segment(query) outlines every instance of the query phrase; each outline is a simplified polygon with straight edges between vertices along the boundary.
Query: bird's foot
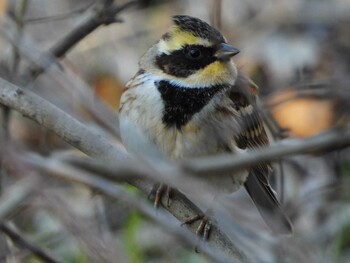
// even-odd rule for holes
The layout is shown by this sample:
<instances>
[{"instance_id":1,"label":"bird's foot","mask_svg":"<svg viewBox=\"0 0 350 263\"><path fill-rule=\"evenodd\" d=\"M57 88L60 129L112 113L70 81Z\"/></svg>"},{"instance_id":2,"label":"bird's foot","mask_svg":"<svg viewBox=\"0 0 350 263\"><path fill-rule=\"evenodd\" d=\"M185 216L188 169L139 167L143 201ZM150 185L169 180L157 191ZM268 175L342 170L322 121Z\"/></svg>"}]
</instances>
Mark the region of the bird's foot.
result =
<instances>
[{"instance_id":1,"label":"bird's foot","mask_svg":"<svg viewBox=\"0 0 350 263\"><path fill-rule=\"evenodd\" d=\"M182 225L189 225L197 221L201 221L200 222L196 230L196 235L202 239L204 241L208 241L211 228L212 224L207 215L203 214L199 214L185 221ZM197 245L194 250L198 253L199 252L198 247Z\"/></svg>"},{"instance_id":2,"label":"bird's foot","mask_svg":"<svg viewBox=\"0 0 350 263\"><path fill-rule=\"evenodd\" d=\"M166 206L169 207L170 207L171 203L171 196L172 188L162 183L158 183L154 185L149 195L150 199L153 199L154 201L154 207L157 208L158 208L164 195L165 195L166 199Z\"/></svg>"}]
</instances>

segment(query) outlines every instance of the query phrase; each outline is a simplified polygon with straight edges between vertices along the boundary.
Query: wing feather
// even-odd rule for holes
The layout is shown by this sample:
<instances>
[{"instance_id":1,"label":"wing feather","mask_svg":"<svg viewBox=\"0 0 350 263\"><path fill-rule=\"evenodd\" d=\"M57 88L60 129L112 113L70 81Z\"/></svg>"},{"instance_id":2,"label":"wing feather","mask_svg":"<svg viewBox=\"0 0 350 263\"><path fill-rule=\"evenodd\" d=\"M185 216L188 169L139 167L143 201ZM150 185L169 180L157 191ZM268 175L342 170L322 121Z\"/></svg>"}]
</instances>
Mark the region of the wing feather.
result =
<instances>
[{"instance_id":1,"label":"wing feather","mask_svg":"<svg viewBox=\"0 0 350 263\"><path fill-rule=\"evenodd\" d=\"M254 84L243 75L239 74L234 88L230 90L230 97L236 110L239 114L240 118L240 132L235 136L235 140L238 147L244 149L252 150L266 146L270 143L260 115L256 105L257 94L256 93L257 87L250 87ZM276 194L269 183L269 175L271 171L271 167L270 163L260 163L250 168L248 177L245 183L245 187L248 193L257 207L263 218L267 224L274 232L282 234L288 234L292 232L292 227L290 222L281 207Z\"/></svg>"}]
</instances>

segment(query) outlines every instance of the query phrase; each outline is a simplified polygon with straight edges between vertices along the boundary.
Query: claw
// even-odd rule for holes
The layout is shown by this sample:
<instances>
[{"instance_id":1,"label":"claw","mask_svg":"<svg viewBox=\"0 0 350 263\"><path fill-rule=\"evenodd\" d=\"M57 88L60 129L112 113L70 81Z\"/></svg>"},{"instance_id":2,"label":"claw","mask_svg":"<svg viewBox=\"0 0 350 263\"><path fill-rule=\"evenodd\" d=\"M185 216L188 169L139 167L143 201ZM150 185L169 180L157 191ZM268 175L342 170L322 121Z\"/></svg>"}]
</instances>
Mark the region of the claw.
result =
<instances>
[{"instance_id":1,"label":"claw","mask_svg":"<svg viewBox=\"0 0 350 263\"><path fill-rule=\"evenodd\" d=\"M158 208L163 194L165 187L165 185L164 184L160 184L157 190L156 191L154 203L154 207L157 208Z\"/></svg>"},{"instance_id":2,"label":"claw","mask_svg":"<svg viewBox=\"0 0 350 263\"><path fill-rule=\"evenodd\" d=\"M166 191L167 203L167 207L170 207L171 203L171 198L172 190L170 186L166 186Z\"/></svg>"},{"instance_id":3,"label":"claw","mask_svg":"<svg viewBox=\"0 0 350 263\"><path fill-rule=\"evenodd\" d=\"M160 206L163 195L165 194L166 198L166 203L167 207L170 207L171 203L171 194L172 190L171 187L168 186L164 184L160 183L161 184L155 184L149 195L150 198L154 197L154 207L157 208Z\"/></svg>"},{"instance_id":4,"label":"claw","mask_svg":"<svg viewBox=\"0 0 350 263\"><path fill-rule=\"evenodd\" d=\"M195 222L200 220L200 223L196 231L196 235L203 238L202 239L203 241L207 241L209 237L210 232L212 223L211 222L208 217L204 214L200 214L190 218L180 225L189 225ZM199 252L198 247L197 245L194 250L198 253Z\"/></svg>"},{"instance_id":5,"label":"claw","mask_svg":"<svg viewBox=\"0 0 350 263\"><path fill-rule=\"evenodd\" d=\"M189 225L195 222L204 218L206 216L203 214L199 214L195 216L188 219L184 222L180 225L182 226L185 225Z\"/></svg>"},{"instance_id":6,"label":"claw","mask_svg":"<svg viewBox=\"0 0 350 263\"><path fill-rule=\"evenodd\" d=\"M207 220L207 222L204 227L203 236L203 240L206 241L209 239L209 235L211 228L211 224L212 224L210 220Z\"/></svg>"}]
</instances>

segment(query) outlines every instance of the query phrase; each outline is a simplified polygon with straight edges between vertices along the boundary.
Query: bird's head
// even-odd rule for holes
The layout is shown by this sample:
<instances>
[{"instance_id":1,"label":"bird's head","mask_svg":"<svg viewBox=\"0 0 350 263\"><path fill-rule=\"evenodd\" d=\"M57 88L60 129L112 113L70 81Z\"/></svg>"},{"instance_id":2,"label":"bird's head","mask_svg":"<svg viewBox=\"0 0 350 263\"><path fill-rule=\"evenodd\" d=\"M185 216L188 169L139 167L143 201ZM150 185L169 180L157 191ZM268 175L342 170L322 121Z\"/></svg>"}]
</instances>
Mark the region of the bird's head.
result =
<instances>
[{"instance_id":1,"label":"bird's head","mask_svg":"<svg viewBox=\"0 0 350 263\"><path fill-rule=\"evenodd\" d=\"M173 24L168 31L162 37L145 55L141 63L141 67L145 65L149 66L154 73L161 74L162 78L168 79L183 86L192 87L208 87L213 85L228 84L234 84L237 74L237 70L234 64L230 61L231 57L237 54L239 50L227 44L225 39L219 31L200 19L188 16L173 16Z\"/></svg>"}]
</instances>

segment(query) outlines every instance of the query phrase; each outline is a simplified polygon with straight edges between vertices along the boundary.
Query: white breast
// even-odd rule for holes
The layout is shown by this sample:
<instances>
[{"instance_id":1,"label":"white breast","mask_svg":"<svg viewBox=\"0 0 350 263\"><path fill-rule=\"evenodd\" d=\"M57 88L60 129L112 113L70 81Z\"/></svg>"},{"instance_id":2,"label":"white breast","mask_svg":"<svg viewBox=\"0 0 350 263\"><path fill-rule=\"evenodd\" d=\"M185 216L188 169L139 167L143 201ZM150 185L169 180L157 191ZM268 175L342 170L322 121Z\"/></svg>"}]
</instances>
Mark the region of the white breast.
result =
<instances>
[{"instance_id":1,"label":"white breast","mask_svg":"<svg viewBox=\"0 0 350 263\"><path fill-rule=\"evenodd\" d=\"M156 145L154 139L157 128L161 123L161 119L163 108L160 95L153 83L154 83L152 76L144 74L138 76L129 83L130 88L126 90L121 98L121 104L122 106L119 117L121 135L123 143L127 150L133 154L138 156L142 155L151 158L164 158L163 154Z\"/></svg>"},{"instance_id":2,"label":"white breast","mask_svg":"<svg viewBox=\"0 0 350 263\"><path fill-rule=\"evenodd\" d=\"M145 156L148 158L179 160L185 158L197 157L222 153L228 150L222 144L230 145L232 140L231 151L236 151L232 139L234 135L232 131L236 129L237 124L233 118L229 120L214 116L209 113L211 105L206 106L200 113L195 115L190 122L182 130L166 127L162 122L162 116L164 107L160 93L154 83L157 80L154 75L144 74L138 76L129 83L130 88L124 93L121 99L120 126L122 139L125 146L129 152L137 156ZM248 172L244 171L231 176L209 179L211 184L225 192L231 192L236 191L246 178ZM218 103L214 100L222 100L216 97L211 103Z\"/></svg>"}]
</instances>

